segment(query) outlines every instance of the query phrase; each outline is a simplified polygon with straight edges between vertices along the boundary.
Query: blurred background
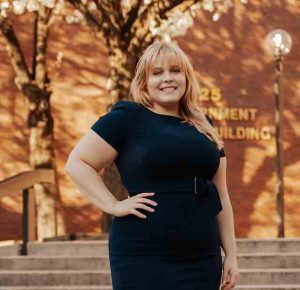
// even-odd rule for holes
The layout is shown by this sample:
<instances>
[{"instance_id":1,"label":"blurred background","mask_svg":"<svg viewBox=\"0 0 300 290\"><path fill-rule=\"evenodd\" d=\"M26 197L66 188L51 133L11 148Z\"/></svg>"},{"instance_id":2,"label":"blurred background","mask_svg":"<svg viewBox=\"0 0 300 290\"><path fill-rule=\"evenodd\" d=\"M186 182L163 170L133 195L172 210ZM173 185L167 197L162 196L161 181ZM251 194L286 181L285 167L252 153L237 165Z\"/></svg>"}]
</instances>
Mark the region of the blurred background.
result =
<instances>
[{"instance_id":1,"label":"blurred background","mask_svg":"<svg viewBox=\"0 0 300 290\"><path fill-rule=\"evenodd\" d=\"M54 183L34 186L33 207L35 211L35 233L37 239L74 234L99 234L109 232L110 218L95 207L78 190L64 170L65 163L73 147L99 117L107 112L116 101L129 98L128 89L138 57L149 44L159 39L177 42L190 58L201 86L199 101L211 117L224 140L227 159L227 183L234 212L236 238L274 238L278 236L296 237L300 235L299 211L300 205L300 42L300 2L295 0L255 1L164 1L168 7L162 7L153 1L111 1L110 5L101 7L100 1L43 1L41 6L33 1L1 1L0 8L0 120L1 126L0 161L0 179L4 181L22 172L37 169L52 169L54 173ZM22 238L22 195L18 192L9 192L3 187L0 203L0 240L18 240ZM280 57L266 48L266 37L273 29L281 29L289 33L293 43L289 53ZM127 197L113 165L100 173L110 190L120 198ZM282 153L279 160L276 148L276 124L281 127ZM281 116L281 123L276 123L275 115L276 107ZM276 167L283 176L280 184L280 174L276 174ZM276 104L276 95L280 99L281 105Z\"/></svg>"}]
</instances>

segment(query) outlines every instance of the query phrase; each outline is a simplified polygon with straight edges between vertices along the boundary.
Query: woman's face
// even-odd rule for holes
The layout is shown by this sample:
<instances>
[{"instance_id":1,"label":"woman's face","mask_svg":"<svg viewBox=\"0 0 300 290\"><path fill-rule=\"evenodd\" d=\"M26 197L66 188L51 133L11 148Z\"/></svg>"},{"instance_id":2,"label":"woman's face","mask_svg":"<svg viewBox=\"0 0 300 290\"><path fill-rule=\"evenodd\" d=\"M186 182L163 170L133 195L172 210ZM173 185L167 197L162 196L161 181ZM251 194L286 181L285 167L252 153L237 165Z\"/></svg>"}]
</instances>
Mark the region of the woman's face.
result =
<instances>
[{"instance_id":1,"label":"woman's face","mask_svg":"<svg viewBox=\"0 0 300 290\"><path fill-rule=\"evenodd\" d=\"M186 77L179 63L180 62L172 61L165 57L159 56L154 62L148 74L146 82L146 89L148 93L151 98L152 102L157 103L162 105L165 104L177 104L184 94L186 89Z\"/></svg>"}]
</instances>

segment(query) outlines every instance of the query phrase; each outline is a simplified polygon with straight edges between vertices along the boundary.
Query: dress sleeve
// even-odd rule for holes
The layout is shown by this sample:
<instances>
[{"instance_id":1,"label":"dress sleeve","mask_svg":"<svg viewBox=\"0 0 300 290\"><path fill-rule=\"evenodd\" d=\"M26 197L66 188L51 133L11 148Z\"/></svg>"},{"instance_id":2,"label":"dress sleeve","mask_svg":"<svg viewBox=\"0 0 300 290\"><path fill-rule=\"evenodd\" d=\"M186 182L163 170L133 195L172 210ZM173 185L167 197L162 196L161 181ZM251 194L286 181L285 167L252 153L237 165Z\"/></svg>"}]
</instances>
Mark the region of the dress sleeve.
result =
<instances>
[{"instance_id":1,"label":"dress sleeve","mask_svg":"<svg viewBox=\"0 0 300 290\"><path fill-rule=\"evenodd\" d=\"M116 151L120 152L124 143L128 140L132 123L134 112L134 103L127 101L119 101L112 106L111 110L107 113L99 117L99 118L90 128L112 146Z\"/></svg>"},{"instance_id":2,"label":"dress sleeve","mask_svg":"<svg viewBox=\"0 0 300 290\"><path fill-rule=\"evenodd\" d=\"M223 146L219 151L220 157L225 157L226 156L225 151ZM209 122L213 127L214 125L212 119L206 114L205 115L206 117Z\"/></svg>"}]
</instances>

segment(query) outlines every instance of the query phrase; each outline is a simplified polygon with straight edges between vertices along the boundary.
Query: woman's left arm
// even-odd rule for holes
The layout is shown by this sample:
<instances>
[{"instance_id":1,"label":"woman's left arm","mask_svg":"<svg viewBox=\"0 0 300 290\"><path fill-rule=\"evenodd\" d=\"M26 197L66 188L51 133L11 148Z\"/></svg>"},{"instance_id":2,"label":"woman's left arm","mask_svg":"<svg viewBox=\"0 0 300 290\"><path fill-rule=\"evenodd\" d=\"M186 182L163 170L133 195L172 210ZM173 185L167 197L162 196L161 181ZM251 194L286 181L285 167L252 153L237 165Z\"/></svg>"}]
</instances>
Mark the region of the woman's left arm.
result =
<instances>
[{"instance_id":1,"label":"woman's left arm","mask_svg":"<svg viewBox=\"0 0 300 290\"><path fill-rule=\"evenodd\" d=\"M234 228L234 224L233 211L227 188L226 173L227 161L225 156L220 158L220 164L217 172L212 180L217 187L222 205L222 211L217 215L217 219L219 230L221 246L225 254L225 257L223 265L222 290L233 289L236 283L237 279L239 275L238 270L237 257L236 242Z\"/></svg>"}]
</instances>

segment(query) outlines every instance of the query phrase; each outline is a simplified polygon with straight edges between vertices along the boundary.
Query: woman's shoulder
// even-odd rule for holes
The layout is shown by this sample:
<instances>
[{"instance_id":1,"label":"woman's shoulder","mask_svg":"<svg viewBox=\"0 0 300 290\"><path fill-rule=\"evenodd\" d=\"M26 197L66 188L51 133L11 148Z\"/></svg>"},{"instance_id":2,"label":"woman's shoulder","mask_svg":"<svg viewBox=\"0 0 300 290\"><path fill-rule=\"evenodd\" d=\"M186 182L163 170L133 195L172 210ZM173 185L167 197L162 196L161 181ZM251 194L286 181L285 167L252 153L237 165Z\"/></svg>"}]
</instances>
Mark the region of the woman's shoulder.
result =
<instances>
[{"instance_id":1,"label":"woman's shoulder","mask_svg":"<svg viewBox=\"0 0 300 290\"><path fill-rule=\"evenodd\" d=\"M141 105L138 103L133 101L127 100L122 100L117 102L111 107L111 111L119 110L124 111L131 113L133 113L137 111L140 107Z\"/></svg>"}]
</instances>

